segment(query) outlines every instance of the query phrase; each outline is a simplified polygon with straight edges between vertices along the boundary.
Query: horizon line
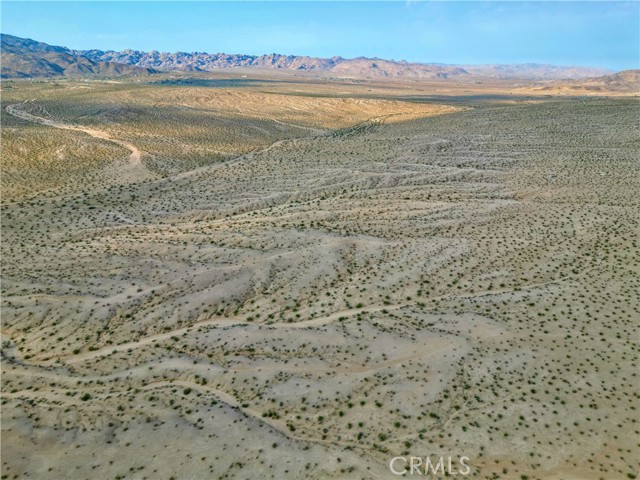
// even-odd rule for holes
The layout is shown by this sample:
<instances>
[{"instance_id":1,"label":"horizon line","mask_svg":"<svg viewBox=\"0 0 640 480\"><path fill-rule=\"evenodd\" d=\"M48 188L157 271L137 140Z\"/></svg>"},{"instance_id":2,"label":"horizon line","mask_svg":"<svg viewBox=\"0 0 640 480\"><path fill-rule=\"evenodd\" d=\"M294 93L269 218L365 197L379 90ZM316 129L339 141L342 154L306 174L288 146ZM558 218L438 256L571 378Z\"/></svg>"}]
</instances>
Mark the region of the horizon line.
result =
<instances>
[{"instance_id":1,"label":"horizon line","mask_svg":"<svg viewBox=\"0 0 640 480\"><path fill-rule=\"evenodd\" d=\"M522 61L510 63L498 62L470 63L452 63L433 61L411 61L403 59L398 59L379 57L368 57L363 55L352 57L347 57L339 55L325 56L316 56L305 54L291 54L274 52L257 54L251 54L239 52L226 52L220 51L214 52L202 50L176 50L172 51L160 50L145 50L128 47L120 50L95 48L87 49L77 49L62 45L55 45L36 39L12 34L0 31L0 35L6 35L45 44L50 46L64 48L74 52L85 52L93 50L104 52L112 52L117 53L128 51L143 53L157 52L163 54L177 54L182 53L186 54L227 55L242 55L257 58L265 56L274 55L289 57L306 57L312 59L327 59L356 60L361 59L376 60L417 65L438 65L458 67L492 66L514 66L518 65L541 66L564 68L573 67L586 68L611 72L618 72L628 70L634 70L638 68L624 69L616 69L584 64L569 64L549 63L537 61ZM279 0L224 0L228 1L245 2L258 1L281 1ZM64 0L71 2L85 0ZM21 0L25 2L37 0ZM479 1L477 0L460 0L464 1ZM93 0L97 2L108 0ZM326 1L340 1L338 0L322 0ZM15 2L20 0L11 0Z\"/></svg>"}]
</instances>

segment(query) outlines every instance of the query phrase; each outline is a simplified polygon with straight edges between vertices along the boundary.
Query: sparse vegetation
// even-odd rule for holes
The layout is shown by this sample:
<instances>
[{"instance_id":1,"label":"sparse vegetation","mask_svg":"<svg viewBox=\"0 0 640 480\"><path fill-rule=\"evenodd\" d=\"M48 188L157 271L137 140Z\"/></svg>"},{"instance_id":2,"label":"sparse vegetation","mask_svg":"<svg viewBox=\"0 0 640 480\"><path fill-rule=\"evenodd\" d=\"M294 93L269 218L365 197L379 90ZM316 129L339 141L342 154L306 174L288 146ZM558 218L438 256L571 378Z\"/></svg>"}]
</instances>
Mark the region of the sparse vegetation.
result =
<instances>
[{"instance_id":1,"label":"sparse vegetation","mask_svg":"<svg viewBox=\"0 0 640 480\"><path fill-rule=\"evenodd\" d=\"M369 468L385 472L390 456L446 452L467 455L477 478L636 478L638 425L638 228L640 220L638 158L640 106L637 99L450 99L456 108L423 96L418 104L398 101L407 91L390 87L365 99L369 85L349 85L351 97L341 99L335 92L346 87L303 82L219 89L193 86L63 81L59 84L15 82L3 95L2 316L2 474L9 478L143 478L247 478L256 472L277 478L302 478L311 470L319 477L370 478ZM3 108L15 104L43 118L100 129L141 148L144 176L127 164L128 150L112 142L19 119ZM30 462L31 445L43 450L41 462Z\"/></svg>"}]
</instances>

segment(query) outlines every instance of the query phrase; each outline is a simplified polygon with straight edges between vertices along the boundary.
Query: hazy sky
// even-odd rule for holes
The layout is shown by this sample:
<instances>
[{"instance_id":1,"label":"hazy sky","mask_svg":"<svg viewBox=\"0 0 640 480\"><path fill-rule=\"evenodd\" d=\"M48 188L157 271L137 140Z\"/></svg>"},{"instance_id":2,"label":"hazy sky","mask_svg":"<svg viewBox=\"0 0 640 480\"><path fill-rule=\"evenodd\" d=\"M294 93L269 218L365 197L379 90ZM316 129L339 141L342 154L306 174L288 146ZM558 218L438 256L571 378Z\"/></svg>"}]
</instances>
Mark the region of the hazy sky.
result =
<instances>
[{"instance_id":1,"label":"hazy sky","mask_svg":"<svg viewBox=\"0 0 640 480\"><path fill-rule=\"evenodd\" d=\"M508 63L527 62L600 66L613 69L640 68L640 2L388 2L84 2L12 2L2 0L1 32L77 49L126 49L173 51L197 51L256 54L278 53L329 57L335 55L346 57L364 56L423 62L462 63Z\"/></svg>"}]
</instances>

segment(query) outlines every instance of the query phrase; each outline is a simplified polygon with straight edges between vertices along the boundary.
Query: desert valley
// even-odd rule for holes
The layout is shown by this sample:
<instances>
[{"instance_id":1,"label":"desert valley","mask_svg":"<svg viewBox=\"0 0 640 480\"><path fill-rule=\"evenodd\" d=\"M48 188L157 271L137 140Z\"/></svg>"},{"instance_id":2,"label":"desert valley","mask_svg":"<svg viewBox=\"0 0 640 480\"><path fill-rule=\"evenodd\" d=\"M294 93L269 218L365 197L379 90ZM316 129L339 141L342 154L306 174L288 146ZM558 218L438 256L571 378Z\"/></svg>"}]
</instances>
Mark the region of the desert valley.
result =
<instances>
[{"instance_id":1,"label":"desert valley","mask_svg":"<svg viewBox=\"0 0 640 480\"><path fill-rule=\"evenodd\" d=\"M638 365L640 177L640 113L638 71L615 72L554 70L541 66L424 66L369 59L240 58L73 51L3 35L2 134L2 478L71 479L301 478L390 479L389 460L399 456L469 457L470 479L635 479L638 474Z\"/></svg>"}]
</instances>

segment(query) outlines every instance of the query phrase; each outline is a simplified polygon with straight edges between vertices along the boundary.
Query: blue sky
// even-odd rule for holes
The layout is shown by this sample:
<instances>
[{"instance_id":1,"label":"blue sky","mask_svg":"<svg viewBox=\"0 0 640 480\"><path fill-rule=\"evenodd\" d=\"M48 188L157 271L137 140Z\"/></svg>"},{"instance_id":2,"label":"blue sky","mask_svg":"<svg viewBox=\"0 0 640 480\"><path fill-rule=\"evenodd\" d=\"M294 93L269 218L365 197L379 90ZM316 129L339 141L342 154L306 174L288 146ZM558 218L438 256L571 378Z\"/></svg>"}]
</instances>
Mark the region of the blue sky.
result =
<instances>
[{"instance_id":1,"label":"blue sky","mask_svg":"<svg viewBox=\"0 0 640 480\"><path fill-rule=\"evenodd\" d=\"M422 62L463 63L514 63L527 62L597 66L613 69L640 68L640 2L452 2L316 2L310 1L286 2L20 2L2 0L1 25L2 32L77 49L126 49L173 51L197 51L260 54L272 52L326 57L336 55L346 57L365 56Z\"/></svg>"}]
</instances>

